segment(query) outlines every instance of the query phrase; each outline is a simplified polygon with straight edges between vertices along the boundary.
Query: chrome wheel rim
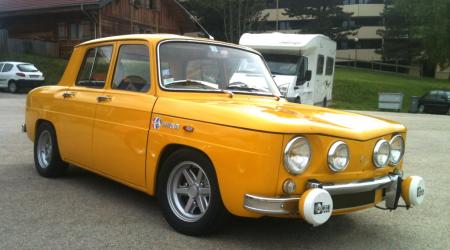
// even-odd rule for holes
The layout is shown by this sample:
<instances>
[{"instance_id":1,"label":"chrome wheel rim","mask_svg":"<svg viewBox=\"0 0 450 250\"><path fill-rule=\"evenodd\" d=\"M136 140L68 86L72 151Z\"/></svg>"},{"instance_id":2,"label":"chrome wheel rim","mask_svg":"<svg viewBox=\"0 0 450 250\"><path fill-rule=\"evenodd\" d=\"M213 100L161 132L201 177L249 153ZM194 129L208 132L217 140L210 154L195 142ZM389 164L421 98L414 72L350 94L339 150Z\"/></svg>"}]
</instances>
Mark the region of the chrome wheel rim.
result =
<instances>
[{"instance_id":1,"label":"chrome wheel rim","mask_svg":"<svg viewBox=\"0 0 450 250\"><path fill-rule=\"evenodd\" d=\"M207 211L210 203L211 191L209 180L201 166L191 161L184 161L174 167L168 179L167 186L167 197L171 209L178 218L187 222L194 222L202 218Z\"/></svg>"},{"instance_id":2,"label":"chrome wheel rim","mask_svg":"<svg viewBox=\"0 0 450 250\"><path fill-rule=\"evenodd\" d=\"M50 133L48 130L44 130L40 135L38 139L37 152L37 157L41 168L47 168L50 164L51 159L52 155L52 149L53 147Z\"/></svg>"}]
</instances>

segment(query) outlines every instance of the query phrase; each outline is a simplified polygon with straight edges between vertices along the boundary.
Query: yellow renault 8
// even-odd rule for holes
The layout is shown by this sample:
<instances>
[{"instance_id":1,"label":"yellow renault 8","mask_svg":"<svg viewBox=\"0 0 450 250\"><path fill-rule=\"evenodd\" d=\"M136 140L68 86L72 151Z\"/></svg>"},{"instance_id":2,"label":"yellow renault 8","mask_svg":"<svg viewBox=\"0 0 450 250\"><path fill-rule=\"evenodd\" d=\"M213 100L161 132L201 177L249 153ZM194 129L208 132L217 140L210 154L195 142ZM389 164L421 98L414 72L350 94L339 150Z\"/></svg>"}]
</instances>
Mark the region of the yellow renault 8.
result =
<instances>
[{"instance_id":1,"label":"yellow renault 8","mask_svg":"<svg viewBox=\"0 0 450 250\"><path fill-rule=\"evenodd\" d=\"M39 174L45 177L56 177L62 175L70 163L151 195L157 196L167 222L177 231L192 235L206 234L218 229L228 214L257 218L264 216L300 218L315 226L325 223L331 215L344 214L376 206L381 202L386 209L397 209L401 197L407 207L416 206L423 202L425 187L423 179L418 176L403 177L402 165L405 148L406 129L403 125L390 121L348 112L287 102L280 93L261 54L249 48L211 40L163 34L118 36L93 40L76 46L60 82L56 85L36 88L27 95L26 117L23 129L34 143L35 166ZM311 72L304 74L307 82Z\"/></svg>"}]
</instances>

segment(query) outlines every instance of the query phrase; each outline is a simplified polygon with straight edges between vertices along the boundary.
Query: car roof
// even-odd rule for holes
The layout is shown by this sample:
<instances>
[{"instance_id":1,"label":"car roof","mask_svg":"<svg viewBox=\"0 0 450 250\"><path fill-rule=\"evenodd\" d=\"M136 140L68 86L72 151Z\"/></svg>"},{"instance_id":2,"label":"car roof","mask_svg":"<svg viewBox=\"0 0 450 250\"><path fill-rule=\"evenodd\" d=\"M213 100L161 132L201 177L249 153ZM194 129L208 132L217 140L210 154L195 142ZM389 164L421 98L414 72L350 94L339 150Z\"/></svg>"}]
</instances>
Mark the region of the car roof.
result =
<instances>
[{"instance_id":1,"label":"car roof","mask_svg":"<svg viewBox=\"0 0 450 250\"><path fill-rule=\"evenodd\" d=\"M0 61L0 63L4 63L5 65L5 63L17 65L20 64L29 64L33 65L34 64L25 62L11 61Z\"/></svg>"},{"instance_id":2,"label":"car roof","mask_svg":"<svg viewBox=\"0 0 450 250\"><path fill-rule=\"evenodd\" d=\"M97 43L106 42L111 42L129 40L145 40L149 41L158 42L166 40L185 40L200 41L210 43L214 43L220 45L230 46L254 52L260 55L260 53L253 49L248 47L230 43L204 38L184 36L180 35L170 34L165 34L159 33L161 34L138 34L124 35L114 36L96 39L87 41L75 46L76 47L88 45Z\"/></svg>"}]
</instances>

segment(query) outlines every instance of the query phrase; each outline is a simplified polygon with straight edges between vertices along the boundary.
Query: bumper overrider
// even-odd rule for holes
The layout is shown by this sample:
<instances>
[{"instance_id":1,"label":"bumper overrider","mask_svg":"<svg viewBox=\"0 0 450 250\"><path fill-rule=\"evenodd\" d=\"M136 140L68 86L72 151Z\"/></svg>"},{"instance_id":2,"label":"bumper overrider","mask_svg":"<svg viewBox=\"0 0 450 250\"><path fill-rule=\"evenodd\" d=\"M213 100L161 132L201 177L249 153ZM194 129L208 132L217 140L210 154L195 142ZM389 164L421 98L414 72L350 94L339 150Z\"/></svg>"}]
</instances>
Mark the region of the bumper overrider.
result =
<instances>
[{"instance_id":1,"label":"bumper overrider","mask_svg":"<svg viewBox=\"0 0 450 250\"><path fill-rule=\"evenodd\" d=\"M306 185L306 190L301 196L275 197L269 197L246 194L244 198L244 207L248 210L257 213L267 215L278 215L299 216L304 219L309 223L315 226L325 223L330 217L333 211L337 212L344 209L350 209L359 206L374 204L375 200L375 192L378 190L383 190L383 198L387 209L393 210L397 208L400 196L402 197L408 208L422 204L424 198L425 186L424 180L418 176L411 176L403 180L399 174L392 173L384 177L361 181L346 183L321 183L317 181L308 181Z\"/></svg>"}]
</instances>

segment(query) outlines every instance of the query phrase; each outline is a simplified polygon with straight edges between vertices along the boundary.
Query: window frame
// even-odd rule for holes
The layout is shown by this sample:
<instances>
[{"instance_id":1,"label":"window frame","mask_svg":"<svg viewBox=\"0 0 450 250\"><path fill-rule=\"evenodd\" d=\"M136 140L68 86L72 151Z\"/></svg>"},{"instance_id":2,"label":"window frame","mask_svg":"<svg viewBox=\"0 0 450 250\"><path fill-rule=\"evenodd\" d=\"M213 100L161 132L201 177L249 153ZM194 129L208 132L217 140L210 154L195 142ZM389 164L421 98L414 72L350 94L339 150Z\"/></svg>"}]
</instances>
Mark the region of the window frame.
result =
<instances>
[{"instance_id":1,"label":"window frame","mask_svg":"<svg viewBox=\"0 0 450 250\"><path fill-rule=\"evenodd\" d=\"M152 80L153 76L152 71L152 53L151 46L148 42L142 41L124 41L122 42L118 42L115 47L113 51L113 62L110 64L112 65L111 76L110 80L108 83L106 88L109 90L116 91L124 91L128 93L144 94L148 94L149 92L153 91L154 87L153 85L152 87ZM127 45L142 45L146 47L147 47L149 54L149 88L148 90L144 92L113 88L112 86L114 78L116 71L116 67L119 60L119 55L121 46L126 46Z\"/></svg>"},{"instance_id":2,"label":"window frame","mask_svg":"<svg viewBox=\"0 0 450 250\"><path fill-rule=\"evenodd\" d=\"M75 80L73 84L74 87L79 87L91 89L106 89L109 84L110 84L111 80L111 74L112 66L115 61L116 47L117 47L115 42L110 42L108 43L96 43L85 47L83 53L83 58L78 65L78 69L77 74ZM83 64L84 63L89 51L96 48L103 47L109 47L107 46L111 46L111 58L109 63L108 70L106 73L105 84L101 87L97 87L81 85L77 84L79 79Z\"/></svg>"},{"instance_id":3,"label":"window frame","mask_svg":"<svg viewBox=\"0 0 450 250\"><path fill-rule=\"evenodd\" d=\"M316 71L316 75L324 75L325 60L325 56L321 54L318 54L317 58ZM322 59L322 64L320 70L321 70L319 74L319 62L321 57Z\"/></svg>"},{"instance_id":4,"label":"window frame","mask_svg":"<svg viewBox=\"0 0 450 250\"><path fill-rule=\"evenodd\" d=\"M326 55L325 66L325 72L324 72L326 76L332 76L334 73L334 67L335 61L333 57L327 56ZM329 60L332 60L331 72L329 73L328 71L329 67L328 69Z\"/></svg>"}]
</instances>

